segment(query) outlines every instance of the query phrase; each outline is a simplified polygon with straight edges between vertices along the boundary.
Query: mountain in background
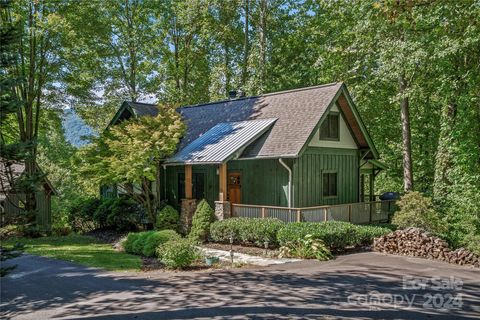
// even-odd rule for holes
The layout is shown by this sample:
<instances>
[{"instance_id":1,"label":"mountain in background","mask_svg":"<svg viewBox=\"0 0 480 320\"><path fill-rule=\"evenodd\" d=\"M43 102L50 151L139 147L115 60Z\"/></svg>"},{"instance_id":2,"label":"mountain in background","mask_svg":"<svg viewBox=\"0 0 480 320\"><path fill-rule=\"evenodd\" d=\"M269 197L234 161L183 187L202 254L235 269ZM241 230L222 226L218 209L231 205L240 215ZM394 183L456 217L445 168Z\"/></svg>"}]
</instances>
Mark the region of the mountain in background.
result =
<instances>
[{"instance_id":1,"label":"mountain in background","mask_svg":"<svg viewBox=\"0 0 480 320\"><path fill-rule=\"evenodd\" d=\"M76 147L80 147L88 143L88 141L84 139L84 137L95 136L99 135L95 131L84 122L73 109L65 109L64 112L62 122L63 127L66 140L71 144Z\"/></svg>"}]
</instances>

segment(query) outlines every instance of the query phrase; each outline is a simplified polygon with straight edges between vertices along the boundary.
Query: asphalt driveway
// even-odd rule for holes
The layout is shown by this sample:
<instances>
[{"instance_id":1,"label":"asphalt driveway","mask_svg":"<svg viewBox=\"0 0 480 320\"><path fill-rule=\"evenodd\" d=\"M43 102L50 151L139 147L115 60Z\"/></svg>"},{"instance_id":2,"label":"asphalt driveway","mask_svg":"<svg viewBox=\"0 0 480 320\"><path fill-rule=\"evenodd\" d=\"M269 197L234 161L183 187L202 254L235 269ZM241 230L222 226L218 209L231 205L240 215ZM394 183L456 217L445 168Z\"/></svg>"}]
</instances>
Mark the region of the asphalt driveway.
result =
<instances>
[{"instance_id":1,"label":"asphalt driveway","mask_svg":"<svg viewBox=\"0 0 480 320\"><path fill-rule=\"evenodd\" d=\"M75 319L79 318L100 319L176 319L209 318L226 319L260 318L340 319L344 318L373 319L478 319L480 315L480 270L419 259L371 253L360 253L338 257L335 261L323 262L309 261L255 269L239 269L227 271L180 273L152 272L139 274L104 272L66 262L28 255L11 260L19 266L13 273L1 280L1 319Z\"/></svg>"}]
</instances>

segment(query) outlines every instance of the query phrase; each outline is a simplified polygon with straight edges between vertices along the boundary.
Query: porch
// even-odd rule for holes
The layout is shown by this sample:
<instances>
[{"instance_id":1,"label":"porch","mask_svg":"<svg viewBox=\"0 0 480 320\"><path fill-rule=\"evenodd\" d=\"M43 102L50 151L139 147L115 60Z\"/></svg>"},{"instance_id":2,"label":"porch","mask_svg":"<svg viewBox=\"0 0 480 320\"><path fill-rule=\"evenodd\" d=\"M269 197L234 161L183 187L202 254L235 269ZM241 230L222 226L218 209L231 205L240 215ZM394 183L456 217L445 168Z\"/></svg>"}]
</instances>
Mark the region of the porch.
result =
<instances>
[{"instance_id":1,"label":"porch","mask_svg":"<svg viewBox=\"0 0 480 320\"><path fill-rule=\"evenodd\" d=\"M292 208L273 206L250 205L242 204L231 204L231 217L261 218L277 218L287 223L294 222L312 222L333 221L331 220L349 222L357 224L362 224L384 222L388 221L389 216L396 210L395 200L387 200L383 201L375 201L321 206L298 208Z\"/></svg>"}]
</instances>

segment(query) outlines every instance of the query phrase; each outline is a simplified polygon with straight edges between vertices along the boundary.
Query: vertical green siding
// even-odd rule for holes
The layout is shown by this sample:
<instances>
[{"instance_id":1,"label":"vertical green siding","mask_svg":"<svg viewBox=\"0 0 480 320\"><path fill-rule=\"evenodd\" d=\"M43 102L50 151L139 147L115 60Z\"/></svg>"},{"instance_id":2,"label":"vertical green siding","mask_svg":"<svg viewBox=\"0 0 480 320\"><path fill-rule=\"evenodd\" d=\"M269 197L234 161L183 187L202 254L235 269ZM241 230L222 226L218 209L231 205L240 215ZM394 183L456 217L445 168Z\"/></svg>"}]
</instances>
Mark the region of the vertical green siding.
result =
<instances>
[{"instance_id":1,"label":"vertical green siding","mask_svg":"<svg viewBox=\"0 0 480 320\"><path fill-rule=\"evenodd\" d=\"M40 231L50 231L52 222L51 203L51 196L46 194L43 190L36 192L36 212L36 223ZM24 210L18 206L20 201L25 202L25 194L15 194L11 193L7 195L8 199L5 199L5 217L7 221L14 219L20 215L24 214Z\"/></svg>"},{"instance_id":2,"label":"vertical green siding","mask_svg":"<svg viewBox=\"0 0 480 320\"><path fill-rule=\"evenodd\" d=\"M359 160L357 150L337 149L309 147L302 156L295 161L294 168L294 206L300 207L357 202L358 198L358 166ZM323 197L322 172L337 172L337 197Z\"/></svg>"},{"instance_id":3,"label":"vertical green siding","mask_svg":"<svg viewBox=\"0 0 480 320\"><path fill-rule=\"evenodd\" d=\"M279 163L278 159L266 159L264 160L242 160L230 161L228 164L228 172L241 172L241 203L248 204L283 206L287 206L288 196L288 171ZM285 160L288 166L293 166L291 161Z\"/></svg>"}]
</instances>

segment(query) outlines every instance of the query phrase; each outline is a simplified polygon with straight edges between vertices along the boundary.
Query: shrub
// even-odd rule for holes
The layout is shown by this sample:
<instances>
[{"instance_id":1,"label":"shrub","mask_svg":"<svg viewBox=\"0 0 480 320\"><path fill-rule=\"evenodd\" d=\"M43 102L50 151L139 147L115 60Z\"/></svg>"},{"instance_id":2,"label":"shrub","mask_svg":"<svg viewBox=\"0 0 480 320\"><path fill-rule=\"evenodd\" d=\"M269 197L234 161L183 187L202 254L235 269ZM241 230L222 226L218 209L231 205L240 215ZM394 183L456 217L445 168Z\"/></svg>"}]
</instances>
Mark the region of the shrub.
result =
<instances>
[{"instance_id":1,"label":"shrub","mask_svg":"<svg viewBox=\"0 0 480 320\"><path fill-rule=\"evenodd\" d=\"M163 230L168 229L178 231L180 228L180 216L177 210L172 207L173 206L167 205L156 215L155 228L158 230Z\"/></svg>"},{"instance_id":2,"label":"shrub","mask_svg":"<svg viewBox=\"0 0 480 320\"><path fill-rule=\"evenodd\" d=\"M320 239L331 249L335 251L342 251L348 246L355 245L356 226L350 223L335 221L326 221L328 222L312 223L305 222L291 223L287 224L278 232L277 237L280 244L284 245L289 242L294 242L299 239L303 239L306 235L311 234L315 239Z\"/></svg>"},{"instance_id":3,"label":"shrub","mask_svg":"<svg viewBox=\"0 0 480 320\"><path fill-rule=\"evenodd\" d=\"M98 225L94 217L94 213L102 203L102 200L96 198L92 198L81 202L76 205L72 206L69 211L68 222L72 227L74 231L88 232L98 227Z\"/></svg>"},{"instance_id":4,"label":"shrub","mask_svg":"<svg viewBox=\"0 0 480 320\"><path fill-rule=\"evenodd\" d=\"M5 240L9 238L17 237L18 238L23 236L23 234L22 230L19 226L11 224L9 225L7 225L0 228L0 240Z\"/></svg>"},{"instance_id":5,"label":"shrub","mask_svg":"<svg viewBox=\"0 0 480 320\"><path fill-rule=\"evenodd\" d=\"M106 224L107 227L112 228L118 231L126 231L135 230L140 223L140 218L143 213L143 208L137 203L132 199L125 197L120 197L111 202L109 209L107 213Z\"/></svg>"},{"instance_id":6,"label":"shrub","mask_svg":"<svg viewBox=\"0 0 480 320\"><path fill-rule=\"evenodd\" d=\"M71 227L69 226L54 225L53 227L52 225L52 234L55 236L65 236L69 235L72 231Z\"/></svg>"},{"instance_id":7,"label":"shrub","mask_svg":"<svg viewBox=\"0 0 480 320\"><path fill-rule=\"evenodd\" d=\"M149 236L153 234L156 231L144 231L146 232L142 232L138 233L138 235L137 239L133 242L132 249L132 253L138 255L142 255L143 253L143 249Z\"/></svg>"},{"instance_id":8,"label":"shrub","mask_svg":"<svg viewBox=\"0 0 480 320\"><path fill-rule=\"evenodd\" d=\"M157 250L157 255L160 261L168 268L176 269L188 267L196 260L200 257L199 251L191 240L182 238L177 240L169 241L159 246Z\"/></svg>"},{"instance_id":9,"label":"shrub","mask_svg":"<svg viewBox=\"0 0 480 320\"><path fill-rule=\"evenodd\" d=\"M126 239L122 244L125 251L125 252L129 253L133 253L133 245L138 238L140 234L141 233L129 233L126 238Z\"/></svg>"},{"instance_id":10,"label":"shrub","mask_svg":"<svg viewBox=\"0 0 480 320\"><path fill-rule=\"evenodd\" d=\"M390 228L372 225L367 225L365 226L356 226L356 237L355 235L357 245L361 246L368 245L372 245L373 243L374 238L377 238L389 233L392 231Z\"/></svg>"},{"instance_id":11,"label":"shrub","mask_svg":"<svg viewBox=\"0 0 480 320\"><path fill-rule=\"evenodd\" d=\"M214 211L213 210L205 199L199 203L195 212L193 216L192 222L192 226L191 230L189 234L189 239L193 241L199 242L203 242L207 240L209 233L210 225L215 219Z\"/></svg>"},{"instance_id":12,"label":"shrub","mask_svg":"<svg viewBox=\"0 0 480 320\"><path fill-rule=\"evenodd\" d=\"M235 243L251 243L263 247L266 240L269 244L273 246L277 245L277 232L285 225L280 219L268 218L264 219L256 218L231 218L224 220L215 222L210 225L210 237L215 242L228 243L231 235Z\"/></svg>"},{"instance_id":13,"label":"shrub","mask_svg":"<svg viewBox=\"0 0 480 320\"><path fill-rule=\"evenodd\" d=\"M292 242L287 243L280 248L280 258L285 257L294 257L308 259L316 259L321 261L325 261L331 259L332 255L328 247L324 244L322 240L316 238L309 234L302 239Z\"/></svg>"},{"instance_id":14,"label":"shrub","mask_svg":"<svg viewBox=\"0 0 480 320\"><path fill-rule=\"evenodd\" d=\"M181 237L176 231L172 230L161 230L151 234L146 238L144 246L142 251L143 255L148 257L152 257L156 255L156 249L161 245L169 241L182 239Z\"/></svg>"},{"instance_id":15,"label":"shrub","mask_svg":"<svg viewBox=\"0 0 480 320\"><path fill-rule=\"evenodd\" d=\"M409 227L415 227L420 228L432 233L437 234L442 233L445 229L445 228L440 217L433 207L431 198L423 196L420 192L410 192L406 194L397 202L399 209L393 216L392 223L401 229Z\"/></svg>"}]
</instances>

